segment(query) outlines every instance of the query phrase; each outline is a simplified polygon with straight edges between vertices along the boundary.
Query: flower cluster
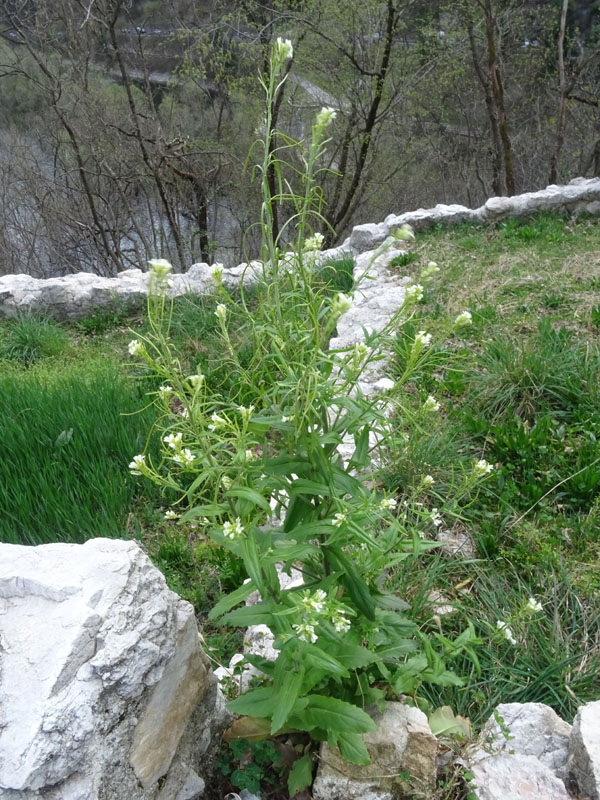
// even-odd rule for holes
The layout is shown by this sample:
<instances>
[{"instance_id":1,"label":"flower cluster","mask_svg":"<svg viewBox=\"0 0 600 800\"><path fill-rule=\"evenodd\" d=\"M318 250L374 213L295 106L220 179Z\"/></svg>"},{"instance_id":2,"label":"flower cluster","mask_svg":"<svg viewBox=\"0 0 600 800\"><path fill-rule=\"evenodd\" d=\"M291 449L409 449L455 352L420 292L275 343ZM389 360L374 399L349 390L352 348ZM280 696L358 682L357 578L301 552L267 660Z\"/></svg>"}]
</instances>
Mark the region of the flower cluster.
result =
<instances>
[{"instance_id":1,"label":"flower cluster","mask_svg":"<svg viewBox=\"0 0 600 800\"><path fill-rule=\"evenodd\" d=\"M475 462L473 469L474 474L479 477L482 477L488 474L493 470L493 466L483 458Z\"/></svg>"},{"instance_id":2,"label":"flower cluster","mask_svg":"<svg viewBox=\"0 0 600 800\"><path fill-rule=\"evenodd\" d=\"M392 497L386 497L381 500L380 505L380 509L385 510L391 510L395 509L397 505L397 501Z\"/></svg>"},{"instance_id":3,"label":"flower cluster","mask_svg":"<svg viewBox=\"0 0 600 800\"><path fill-rule=\"evenodd\" d=\"M172 265L166 259L153 259L148 262L150 266L148 285L150 295L161 295L166 292L168 284L168 276L172 269Z\"/></svg>"},{"instance_id":4,"label":"flower cluster","mask_svg":"<svg viewBox=\"0 0 600 800\"><path fill-rule=\"evenodd\" d=\"M342 293L338 293L335 297L333 301L332 307L332 311L335 317L338 317L347 312L352 306L352 302L350 298L346 295Z\"/></svg>"},{"instance_id":5,"label":"flower cluster","mask_svg":"<svg viewBox=\"0 0 600 800\"><path fill-rule=\"evenodd\" d=\"M530 597L525 605L525 609L527 613L533 615L542 611L543 607L541 603L537 601L532 597Z\"/></svg>"},{"instance_id":6,"label":"flower cluster","mask_svg":"<svg viewBox=\"0 0 600 800\"><path fill-rule=\"evenodd\" d=\"M145 461L145 455L141 454L135 456L128 466L130 470L132 475L142 475L147 468Z\"/></svg>"},{"instance_id":7,"label":"flower cluster","mask_svg":"<svg viewBox=\"0 0 600 800\"><path fill-rule=\"evenodd\" d=\"M406 302L418 302L422 300L424 295L424 290L422 284L412 284L407 286L405 292Z\"/></svg>"},{"instance_id":8,"label":"flower cluster","mask_svg":"<svg viewBox=\"0 0 600 800\"><path fill-rule=\"evenodd\" d=\"M183 448L172 457L174 461L184 467L191 466L195 460L194 456L189 448Z\"/></svg>"},{"instance_id":9,"label":"flower cluster","mask_svg":"<svg viewBox=\"0 0 600 800\"><path fill-rule=\"evenodd\" d=\"M472 324L472 314L466 310L459 314L456 318L454 322L454 327L458 328L470 325Z\"/></svg>"},{"instance_id":10,"label":"flower cluster","mask_svg":"<svg viewBox=\"0 0 600 800\"><path fill-rule=\"evenodd\" d=\"M188 376L188 380L194 390L198 390L204 384L205 380L205 376L202 374L197 374Z\"/></svg>"},{"instance_id":11,"label":"flower cluster","mask_svg":"<svg viewBox=\"0 0 600 800\"><path fill-rule=\"evenodd\" d=\"M316 232L313 236L306 239L304 243L304 249L307 251L317 251L322 249L324 242L325 238L323 234Z\"/></svg>"},{"instance_id":12,"label":"flower cluster","mask_svg":"<svg viewBox=\"0 0 600 800\"><path fill-rule=\"evenodd\" d=\"M222 278L223 268L221 264L217 263L211 268L210 275L212 279L217 286L221 285Z\"/></svg>"},{"instance_id":13,"label":"flower cluster","mask_svg":"<svg viewBox=\"0 0 600 800\"><path fill-rule=\"evenodd\" d=\"M337 113L334 108L328 107L323 107L316 116L316 125L319 127L324 128L330 125L337 115Z\"/></svg>"},{"instance_id":14,"label":"flower cluster","mask_svg":"<svg viewBox=\"0 0 600 800\"><path fill-rule=\"evenodd\" d=\"M438 508L435 507L430 510L430 518L432 523L435 527L439 527L443 524L443 520L439 512Z\"/></svg>"},{"instance_id":15,"label":"flower cluster","mask_svg":"<svg viewBox=\"0 0 600 800\"><path fill-rule=\"evenodd\" d=\"M274 54L277 59L283 63L293 57L293 47L292 42L288 39L282 39L281 37L277 37L274 49Z\"/></svg>"},{"instance_id":16,"label":"flower cluster","mask_svg":"<svg viewBox=\"0 0 600 800\"><path fill-rule=\"evenodd\" d=\"M430 261L425 268L422 269L420 275L421 279L427 279L431 277L436 273L440 271L440 269L436 262Z\"/></svg>"},{"instance_id":17,"label":"flower cluster","mask_svg":"<svg viewBox=\"0 0 600 800\"><path fill-rule=\"evenodd\" d=\"M291 625L299 640L313 643L317 641L318 637L316 630L319 624L328 620L333 626L337 633L346 633L350 629L351 624L343 609L333 602L329 602L325 591L320 588L313 592L305 591L300 598L300 605L304 618L303 622Z\"/></svg>"},{"instance_id":18,"label":"flower cluster","mask_svg":"<svg viewBox=\"0 0 600 800\"><path fill-rule=\"evenodd\" d=\"M421 330L416 334L414 342L414 350L419 351L425 349L430 346L432 337L432 335L423 330Z\"/></svg>"},{"instance_id":19,"label":"flower cluster","mask_svg":"<svg viewBox=\"0 0 600 800\"><path fill-rule=\"evenodd\" d=\"M423 404L424 411L429 412L438 412L440 409L440 403L431 395L429 395Z\"/></svg>"},{"instance_id":20,"label":"flower cluster","mask_svg":"<svg viewBox=\"0 0 600 800\"><path fill-rule=\"evenodd\" d=\"M128 347L128 352L132 355L141 355L145 352L145 348L142 342L138 339L134 339L129 342Z\"/></svg>"},{"instance_id":21,"label":"flower cluster","mask_svg":"<svg viewBox=\"0 0 600 800\"><path fill-rule=\"evenodd\" d=\"M168 434L168 435L163 438L163 442L170 448L176 451L180 450L182 445L182 432Z\"/></svg>"},{"instance_id":22,"label":"flower cluster","mask_svg":"<svg viewBox=\"0 0 600 800\"><path fill-rule=\"evenodd\" d=\"M245 537L245 532L241 522L241 518L237 517L234 522L226 521L223 526L223 535L227 538L233 540Z\"/></svg>"},{"instance_id":23,"label":"flower cluster","mask_svg":"<svg viewBox=\"0 0 600 800\"><path fill-rule=\"evenodd\" d=\"M516 645L517 643L516 639L512 630L506 622L498 620L496 625L497 629L501 632L504 638L512 645Z\"/></svg>"},{"instance_id":24,"label":"flower cluster","mask_svg":"<svg viewBox=\"0 0 600 800\"><path fill-rule=\"evenodd\" d=\"M215 315L219 321L219 322L224 323L226 319L227 313L227 307L223 304L218 304L215 311Z\"/></svg>"},{"instance_id":25,"label":"flower cluster","mask_svg":"<svg viewBox=\"0 0 600 800\"><path fill-rule=\"evenodd\" d=\"M391 235L398 240L415 240L415 235L412 226L408 224L403 224L398 228L391 231Z\"/></svg>"}]
</instances>

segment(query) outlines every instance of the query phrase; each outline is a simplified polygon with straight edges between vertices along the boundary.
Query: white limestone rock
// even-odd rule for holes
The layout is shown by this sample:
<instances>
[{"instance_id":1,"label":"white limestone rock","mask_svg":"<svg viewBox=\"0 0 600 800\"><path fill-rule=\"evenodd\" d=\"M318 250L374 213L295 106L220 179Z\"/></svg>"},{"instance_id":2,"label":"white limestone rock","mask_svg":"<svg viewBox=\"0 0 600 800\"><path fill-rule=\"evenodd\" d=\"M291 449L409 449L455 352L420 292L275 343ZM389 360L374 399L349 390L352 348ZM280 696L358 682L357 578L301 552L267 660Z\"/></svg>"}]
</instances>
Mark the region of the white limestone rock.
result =
<instances>
[{"instance_id":1,"label":"white limestone rock","mask_svg":"<svg viewBox=\"0 0 600 800\"><path fill-rule=\"evenodd\" d=\"M389 233L389 229L386 223L375 224L371 223L358 225L354 227L350 236L350 247L357 253L361 253L372 250L384 241Z\"/></svg>"},{"instance_id":2,"label":"white limestone rock","mask_svg":"<svg viewBox=\"0 0 600 800\"><path fill-rule=\"evenodd\" d=\"M472 222L478 222L482 220L482 215L480 209L470 209L464 206L456 204L438 204L433 209L420 209L403 213L399 215L392 214L387 216L385 221L389 228L390 232L403 225L408 224L416 231L424 230L436 224L449 225L467 221Z\"/></svg>"},{"instance_id":3,"label":"white limestone rock","mask_svg":"<svg viewBox=\"0 0 600 800\"><path fill-rule=\"evenodd\" d=\"M600 700L586 704L579 708L575 718L569 744L569 757L568 768L569 776L575 781L580 792L591 800L600 800Z\"/></svg>"},{"instance_id":4,"label":"white limestone rock","mask_svg":"<svg viewBox=\"0 0 600 800\"><path fill-rule=\"evenodd\" d=\"M552 771L533 756L501 754L490 756L470 765L475 790L478 800L569 800L569 796L562 781L556 777Z\"/></svg>"},{"instance_id":5,"label":"white limestone rock","mask_svg":"<svg viewBox=\"0 0 600 800\"><path fill-rule=\"evenodd\" d=\"M386 704L384 711L374 713L373 718L377 725L377 730L362 736L371 758L371 764L364 766L356 766L343 760L338 750L331 749L325 742L321 746L318 771L312 790L313 800L395 800L413 797L415 793L423 797L431 796L436 780L437 742L430 729L425 714L416 708L391 702Z\"/></svg>"},{"instance_id":6,"label":"white limestone rock","mask_svg":"<svg viewBox=\"0 0 600 800\"><path fill-rule=\"evenodd\" d=\"M497 716L503 720L502 725L510 731L510 738L507 740L494 714L489 718L481 734L481 742L495 753L513 753L517 755L534 756L560 779L565 779L571 725L560 718L553 709L543 703L503 703L496 708Z\"/></svg>"},{"instance_id":7,"label":"white limestone rock","mask_svg":"<svg viewBox=\"0 0 600 800\"><path fill-rule=\"evenodd\" d=\"M211 745L216 731L225 721L224 704L200 646L193 608L168 589L163 577L135 542L96 538L82 545L54 544L31 547L0 544L0 796L6 800L44 798L55 800L167 800L160 779L171 787L169 799L192 800L202 780L202 758Z\"/></svg>"}]
</instances>

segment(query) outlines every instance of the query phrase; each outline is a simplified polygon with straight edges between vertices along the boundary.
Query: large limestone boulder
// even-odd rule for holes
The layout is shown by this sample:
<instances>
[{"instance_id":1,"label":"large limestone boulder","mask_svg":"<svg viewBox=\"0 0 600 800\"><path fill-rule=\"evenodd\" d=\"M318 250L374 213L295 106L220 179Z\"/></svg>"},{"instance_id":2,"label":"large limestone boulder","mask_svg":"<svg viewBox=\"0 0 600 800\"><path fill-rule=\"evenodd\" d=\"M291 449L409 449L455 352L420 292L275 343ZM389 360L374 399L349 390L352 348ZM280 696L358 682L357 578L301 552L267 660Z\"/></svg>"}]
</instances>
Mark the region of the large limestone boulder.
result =
<instances>
[{"instance_id":1,"label":"large limestone boulder","mask_svg":"<svg viewBox=\"0 0 600 800\"><path fill-rule=\"evenodd\" d=\"M569 762L568 767L570 775L575 781L580 792L591 800L600 800L600 700L586 704L579 709L573 724L572 732L569 744Z\"/></svg>"},{"instance_id":2,"label":"large limestone boulder","mask_svg":"<svg viewBox=\"0 0 600 800\"><path fill-rule=\"evenodd\" d=\"M0 544L0 797L6 800L121 800L193 800L203 795L208 753L226 719L222 699L200 644L192 607L168 589L163 577L135 542L95 538L83 545L57 544L29 547Z\"/></svg>"},{"instance_id":3,"label":"large limestone boulder","mask_svg":"<svg viewBox=\"0 0 600 800\"><path fill-rule=\"evenodd\" d=\"M569 800L569 796L562 781L555 776L552 771L533 756L501 754L491 756L475 763L470 767L478 800Z\"/></svg>"},{"instance_id":4,"label":"large limestone boulder","mask_svg":"<svg viewBox=\"0 0 600 800\"><path fill-rule=\"evenodd\" d=\"M432 795L436 779L437 742L430 729L425 714L416 708L392 702L386 704L384 711L373 715L378 729L362 736L371 758L371 763L366 766L356 766L345 761L337 749L333 749L324 743L321 747L318 772L312 789L313 800L398 800L415 796L426 797Z\"/></svg>"},{"instance_id":5,"label":"large limestone boulder","mask_svg":"<svg viewBox=\"0 0 600 800\"><path fill-rule=\"evenodd\" d=\"M491 716L486 724L482 733L482 739L488 751L536 757L560 779L565 779L571 726L560 718L553 709L543 703L509 703L499 705L496 710L496 714ZM507 738L502 728L509 733Z\"/></svg>"}]
</instances>

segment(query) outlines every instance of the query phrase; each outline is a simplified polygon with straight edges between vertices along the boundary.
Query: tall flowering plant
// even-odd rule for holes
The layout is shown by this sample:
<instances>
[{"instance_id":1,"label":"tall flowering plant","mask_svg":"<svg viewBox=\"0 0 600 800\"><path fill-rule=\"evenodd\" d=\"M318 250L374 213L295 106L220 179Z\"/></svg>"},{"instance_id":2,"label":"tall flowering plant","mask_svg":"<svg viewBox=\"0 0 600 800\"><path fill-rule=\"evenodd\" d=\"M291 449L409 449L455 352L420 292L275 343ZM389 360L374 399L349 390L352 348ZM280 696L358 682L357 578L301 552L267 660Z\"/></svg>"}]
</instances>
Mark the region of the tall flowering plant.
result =
<instances>
[{"instance_id":1,"label":"tall flowering plant","mask_svg":"<svg viewBox=\"0 0 600 800\"><path fill-rule=\"evenodd\" d=\"M200 520L214 541L243 560L249 580L219 602L209 617L231 626L267 625L274 634L277 657L272 663L251 654L246 659L265 674L265 682L229 703L234 712L268 720L271 733L291 728L309 732L314 739L339 747L344 758L357 764L367 764L370 758L360 735L375 728L364 707L401 692L415 694L423 680L444 684L461 683L444 661L471 649L474 639L473 629L461 634L460 640L431 642L410 618L408 604L385 589L387 571L398 563L428 548L407 515L397 513L395 497L385 495L364 481L376 444L385 439L387 422L382 405L362 396L358 380L369 362L382 357L382 348L398 322L394 318L382 332L340 353L328 349L329 338L352 300L342 294L331 298L314 277L316 256L324 238L311 227L319 222L318 164L336 111L326 108L317 115L307 147L282 136L285 148L298 147L304 167L298 194L280 178L280 192L272 197L267 176L272 166L281 177L282 152L274 151L270 109L284 79L283 66L293 51L290 43L279 39L272 50L269 74L262 79L267 109L264 138L253 145L261 157L253 172L262 185L262 269L257 307L250 312L244 297L236 304L222 283L219 267L212 272L220 302L215 311L225 349L246 404L219 396L201 374L184 374L169 341L169 307L165 300L168 277L164 262L151 263L150 335L130 342L130 353L145 360L164 382L154 398L163 411L163 458L156 466L140 454L130 464L131 471L178 493L179 499L168 515L183 521ZM241 323L252 329L253 345L250 363L241 363L228 331ZM273 203L291 202L294 212L276 239L273 233ZM302 571L303 586L281 589L279 574L294 567ZM416 347L413 367L430 344L424 334ZM342 461L337 448L352 442L347 463ZM406 315L416 299L410 295L398 315ZM246 606L244 600L258 590L260 603ZM288 244L287 253L281 248L284 235Z\"/></svg>"}]
</instances>

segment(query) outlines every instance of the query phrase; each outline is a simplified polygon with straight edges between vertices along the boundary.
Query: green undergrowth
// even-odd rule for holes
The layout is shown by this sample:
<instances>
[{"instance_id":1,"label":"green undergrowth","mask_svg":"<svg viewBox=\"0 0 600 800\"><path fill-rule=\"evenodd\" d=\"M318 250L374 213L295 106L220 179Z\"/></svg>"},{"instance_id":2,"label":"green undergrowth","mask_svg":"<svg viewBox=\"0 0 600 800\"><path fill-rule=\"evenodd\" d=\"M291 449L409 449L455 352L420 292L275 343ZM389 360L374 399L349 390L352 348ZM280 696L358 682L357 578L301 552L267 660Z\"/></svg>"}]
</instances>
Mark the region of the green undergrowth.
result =
<instances>
[{"instance_id":1,"label":"green undergrowth","mask_svg":"<svg viewBox=\"0 0 600 800\"><path fill-rule=\"evenodd\" d=\"M419 492L425 509L435 509L436 520L423 531L425 538L470 537L473 550L466 555L441 555L435 564L420 563L388 576L401 595L411 598L424 623L446 635L462 629L466 618L472 619L484 643L478 651L482 674L473 673L464 687L429 693L433 706L445 703L481 724L498 702L546 702L569 720L580 703L596 698L600 637L599 568L600 462L600 341L597 314L600 283L600 226L597 221L543 215L527 220L506 222L494 227L460 226L451 230L435 230L418 238L408 271L415 280L432 259L441 269L427 281L419 317L399 330L390 373L401 377L418 331L432 332L432 345L419 373L402 390L390 393L396 408L383 482L406 497ZM443 498L474 459L486 459L495 468L478 493L449 508ZM444 341L438 335L447 321L468 308L473 321ZM532 619L519 619L519 610L530 596L543 604L543 612ZM498 621L509 623L516 642L493 643ZM423 476L432 476L433 486L422 487Z\"/></svg>"}]
</instances>

